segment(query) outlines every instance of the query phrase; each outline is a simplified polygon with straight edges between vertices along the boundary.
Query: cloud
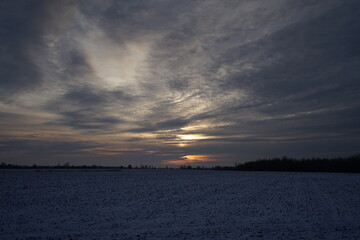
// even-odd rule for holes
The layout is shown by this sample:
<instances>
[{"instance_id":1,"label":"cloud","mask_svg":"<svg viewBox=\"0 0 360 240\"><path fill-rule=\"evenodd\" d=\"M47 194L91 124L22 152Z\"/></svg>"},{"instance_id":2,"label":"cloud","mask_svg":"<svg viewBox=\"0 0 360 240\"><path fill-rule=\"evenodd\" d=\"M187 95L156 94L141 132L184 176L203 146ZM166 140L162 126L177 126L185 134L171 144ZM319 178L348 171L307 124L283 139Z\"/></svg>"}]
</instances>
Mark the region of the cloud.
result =
<instances>
[{"instance_id":1,"label":"cloud","mask_svg":"<svg viewBox=\"0 0 360 240\"><path fill-rule=\"evenodd\" d=\"M31 59L30 48L42 44L41 35L41 29L39 25L39 16L42 16L43 5L43 1L30 1L26 2L22 1L5 1L1 3L1 9L0 21L2 24L0 29L1 39L0 38L1 52L0 65L2 66L0 72L0 87L2 99L20 89L25 89L41 83L41 74L37 69Z\"/></svg>"},{"instance_id":2,"label":"cloud","mask_svg":"<svg viewBox=\"0 0 360 240\"><path fill-rule=\"evenodd\" d=\"M39 140L19 139L14 140L0 141L0 159L9 163L12 163L17 161L23 164L28 164L32 162L39 162L42 164L46 164L55 165L59 162L52 162L55 161L67 162L64 156L75 158L80 155L84 153L84 150L95 147L97 144L89 142L48 142Z\"/></svg>"},{"instance_id":3,"label":"cloud","mask_svg":"<svg viewBox=\"0 0 360 240\"><path fill-rule=\"evenodd\" d=\"M90 129L105 130L111 126L122 122L118 118L110 117L96 116L94 112L89 111L89 112L85 111L77 112L70 111L72 112L62 112L61 114L63 115L64 119L62 122L61 120L55 123L60 124L64 124L68 126L70 126L76 129Z\"/></svg>"},{"instance_id":4,"label":"cloud","mask_svg":"<svg viewBox=\"0 0 360 240\"><path fill-rule=\"evenodd\" d=\"M167 160L158 153L162 151L178 161L182 155L199 156L214 151L225 156L227 150L231 151L229 160L243 154L234 146L250 146L254 156L258 154L255 146L269 150L267 144L277 143L279 155L287 141L309 146L303 142L329 142L337 138L345 144L358 133L359 91L359 55L358 45L360 34L358 28L360 4L354 0L344 2L339 0L294 2L289 0L197 1L175 1L160 0L138 1L92 1L5 1L0 11L1 51L0 111L3 136L8 139L19 139L23 136L36 136L37 140L51 139L55 142L76 141L91 136L98 141L112 146L109 154L118 153L114 146L118 142L129 147L141 149L141 154L126 153L131 159L141 156L152 161ZM100 144L97 149L109 149ZM157 154L147 154L157 148ZM69 139L70 131L75 139ZM251 156L250 150L243 156ZM66 137L58 132L66 133Z\"/></svg>"},{"instance_id":5,"label":"cloud","mask_svg":"<svg viewBox=\"0 0 360 240\"><path fill-rule=\"evenodd\" d=\"M132 96L119 90L111 91L104 91L86 86L70 90L63 95L53 101L48 103L47 108L48 110L60 115L61 118L51 123L69 126L76 129L87 129L100 130L115 129L117 124L125 122L124 117L118 112L113 113L108 110L115 106L118 107L123 107L132 102Z\"/></svg>"}]
</instances>

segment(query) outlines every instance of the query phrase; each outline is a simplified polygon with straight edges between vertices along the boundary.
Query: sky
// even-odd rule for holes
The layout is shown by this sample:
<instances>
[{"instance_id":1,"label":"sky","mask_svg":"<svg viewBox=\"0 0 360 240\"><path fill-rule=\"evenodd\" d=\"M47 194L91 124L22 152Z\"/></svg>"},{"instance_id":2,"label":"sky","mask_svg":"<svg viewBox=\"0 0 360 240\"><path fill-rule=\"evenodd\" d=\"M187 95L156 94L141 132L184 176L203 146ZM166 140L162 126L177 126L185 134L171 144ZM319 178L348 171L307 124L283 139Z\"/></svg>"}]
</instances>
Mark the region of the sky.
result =
<instances>
[{"instance_id":1,"label":"sky","mask_svg":"<svg viewBox=\"0 0 360 240\"><path fill-rule=\"evenodd\" d=\"M180 1L170 0L83 0L2 0L0 4L0 161L15 164L57 165L67 162L74 165L92 165L117 166L130 164L164 166L189 165L204 166L229 165L258 159L284 156L300 158L350 156L360 152L360 0L184 0Z\"/></svg>"}]
</instances>

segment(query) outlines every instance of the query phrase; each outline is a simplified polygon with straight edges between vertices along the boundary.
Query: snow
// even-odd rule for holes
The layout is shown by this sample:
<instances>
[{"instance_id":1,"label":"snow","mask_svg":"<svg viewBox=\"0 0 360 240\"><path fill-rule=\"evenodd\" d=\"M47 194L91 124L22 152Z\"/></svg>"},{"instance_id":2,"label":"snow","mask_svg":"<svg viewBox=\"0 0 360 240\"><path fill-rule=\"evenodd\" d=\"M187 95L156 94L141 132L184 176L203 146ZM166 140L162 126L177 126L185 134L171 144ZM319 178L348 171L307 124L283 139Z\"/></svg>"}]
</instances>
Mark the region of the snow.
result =
<instances>
[{"instance_id":1,"label":"snow","mask_svg":"<svg viewBox=\"0 0 360 240\"><path fill-rule=\"evenodd\" d=\"M159 239L360 239L360 174L310 173L252 172L238 172L195 170L133 170L116 171L80 171L74 170L52 171L18 170L0 170L1 199L0 206L0 239L13 239L148 239Z\"/></svg>"}]
</instances>

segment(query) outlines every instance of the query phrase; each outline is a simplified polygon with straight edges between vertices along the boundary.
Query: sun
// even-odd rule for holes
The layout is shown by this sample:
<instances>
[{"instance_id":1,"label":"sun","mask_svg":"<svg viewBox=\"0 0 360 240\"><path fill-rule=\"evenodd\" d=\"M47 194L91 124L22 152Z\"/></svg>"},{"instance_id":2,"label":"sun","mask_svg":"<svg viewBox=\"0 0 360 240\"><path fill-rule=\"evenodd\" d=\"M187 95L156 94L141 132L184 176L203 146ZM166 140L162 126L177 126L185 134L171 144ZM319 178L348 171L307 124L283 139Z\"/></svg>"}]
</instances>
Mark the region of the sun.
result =
<instances>
[{"instance_id":1,"label":"sun","mask_svg":"<svg viewBox=\"0 0 360 240\"><path fill-rule=\"evenodd\" d=\"M180 139L189 141L193 140L197 140L206 139L210 138L210 137L202 135L203 134L180 134L178 135L177 135Z\"/></svg>"}]
</instances>

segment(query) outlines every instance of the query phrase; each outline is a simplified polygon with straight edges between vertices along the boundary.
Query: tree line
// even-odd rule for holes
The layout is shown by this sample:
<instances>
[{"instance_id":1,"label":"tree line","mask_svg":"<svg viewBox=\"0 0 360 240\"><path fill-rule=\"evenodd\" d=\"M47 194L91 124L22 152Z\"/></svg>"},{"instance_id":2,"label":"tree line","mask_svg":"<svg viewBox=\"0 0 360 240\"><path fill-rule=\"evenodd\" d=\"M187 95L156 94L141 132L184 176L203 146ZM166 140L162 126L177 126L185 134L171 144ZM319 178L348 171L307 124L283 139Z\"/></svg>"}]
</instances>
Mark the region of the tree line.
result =
<instances>
[{"instance_id":1,"label":"tree line","mask_svg":"<svg viewBox=\"0 0 360 240\"><path fill-rule=\"evenodd\" d=\"M350 157L344 158L341 157L337 158L308 158L298 159L285 157L279 158L265 159L261 159L254 161L237 164L233 167L223 167L219 166L214 169L221 170L226 170L249 171L275 171L298 172L327 172L350 173L360 173L360 155L355 155Z\"/></svg>"},{"instance_id":2,"label":"tree line","mask_svg":"<svg viewBox=\"0 0 360 240\"><path fill-rule=\"evenodd\" d=\"M190 170L188 169L197 170L218 170L241 171L275 171L298 172L327 172L350 173L360 173L360 155L355 155L350 157L326 158L304 158L300 159L285 157L279 158L263 159L237 164L234 166L225 166L205 167L186 165L179 166L179 169ZM111 167L107 166L99 166L95 165L87 166L88 165L76 166L70 165L69 163L59 164L55 166L39 166L34 164L33 166L7 164L3 162L0 165L0 169L108 169L112 170L129 169L157 169L157 167L150 165L133 166L129 164L128 166L115 166ZM161 169L169 169L167 167Z\"/></svg>"}]
</instances>

